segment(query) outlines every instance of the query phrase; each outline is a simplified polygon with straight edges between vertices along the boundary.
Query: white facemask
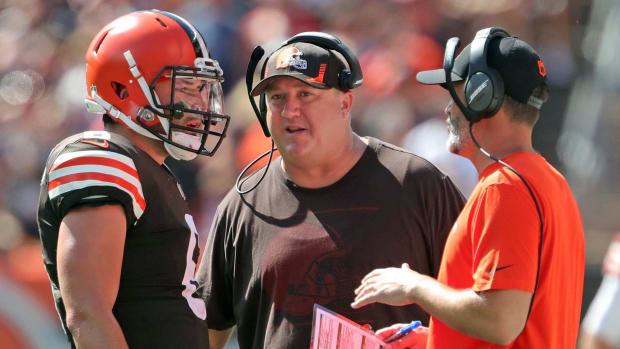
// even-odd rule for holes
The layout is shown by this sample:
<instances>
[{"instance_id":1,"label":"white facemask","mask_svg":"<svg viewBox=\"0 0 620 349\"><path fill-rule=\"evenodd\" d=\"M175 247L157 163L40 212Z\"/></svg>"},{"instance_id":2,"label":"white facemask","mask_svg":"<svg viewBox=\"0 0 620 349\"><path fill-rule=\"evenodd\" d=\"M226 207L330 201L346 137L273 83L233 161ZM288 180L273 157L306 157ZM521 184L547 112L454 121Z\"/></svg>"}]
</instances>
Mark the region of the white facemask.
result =
<instances>
[{"instance_id":1,"label":"white facemask","mask_svg":"<svg viewBox=\"0 0 620 349\"><path fill-rule=\"evenodd\" d=\"M176 131L172 131L171 138L172 141L192 149L199 149L201 142L201 135L192 135L182 132ZM174 159L187 161L192 160L197 157L197 153L184 150L168 143L164 142L164 147L166 150Z\"/></svg>"}]
</instances>

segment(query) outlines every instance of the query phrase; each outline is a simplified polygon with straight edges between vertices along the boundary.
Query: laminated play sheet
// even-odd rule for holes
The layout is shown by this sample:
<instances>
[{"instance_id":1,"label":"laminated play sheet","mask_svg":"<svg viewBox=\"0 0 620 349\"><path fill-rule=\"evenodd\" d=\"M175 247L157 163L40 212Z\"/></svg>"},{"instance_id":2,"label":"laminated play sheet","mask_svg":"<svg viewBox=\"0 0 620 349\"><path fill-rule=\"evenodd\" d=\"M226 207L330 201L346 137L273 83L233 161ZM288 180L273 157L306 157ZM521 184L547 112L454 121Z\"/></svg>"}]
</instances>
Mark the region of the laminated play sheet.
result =
<instances>
[{"instance_id":1,"label":"laminated play sheet","mask_svg":"<svg viewBox=\"0 0 620 349\"><path fill-rule=\"evenodd\" d=\"M322 306L315 304L313 314L311 349L386 349L391 348L391 345L384 342L373 333L353 321Z\"/></svg>"}]
</instances>

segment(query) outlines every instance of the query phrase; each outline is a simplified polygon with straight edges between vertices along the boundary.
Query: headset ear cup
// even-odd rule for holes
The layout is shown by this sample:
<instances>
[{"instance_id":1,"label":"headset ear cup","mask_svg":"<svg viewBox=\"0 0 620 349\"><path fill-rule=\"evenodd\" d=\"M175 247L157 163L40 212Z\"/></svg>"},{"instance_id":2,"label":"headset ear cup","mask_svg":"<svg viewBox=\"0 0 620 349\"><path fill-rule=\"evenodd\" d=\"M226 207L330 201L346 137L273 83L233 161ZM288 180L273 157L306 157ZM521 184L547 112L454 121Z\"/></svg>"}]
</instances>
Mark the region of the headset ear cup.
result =
<instances>
[{"instance_id":1,"label":"headset ear cup","mask_svg":"<svg viewBox=\"0 0 620 349\"><path fill-rule=\"evenodd\" d=\"M465 99L467 107L474 115L474 119L487 118L493 116L499 109L503 100L504 89L503 82L500 75L493 69L488 68L486 72L478 72L468 77L465 87Z\"/></svg>"},{"instance_id":2,"label":"headset ear cup","mask_svg":"<svg viewBox=\"0 0 620 349\"><path fill-rule=\"evenodd\" d=\"M487 72L477 72L469 77L465 86L464 96L466 104L470 110L471 110L475 113L477 117L484 113L487 110L492 99L493 89L493 83Z\"/></svg>"},{"instance_id":3,"label":"headset ear cup","mask_svg":"<svg viewBox=\"0 0 620 349\"><path fill-rule=\"evenodd\" d=\"M493 68L489 68L489 76L492 82L493 86L493 95L486 114L481 117L491 117L496 114L501 107L503 102L504 96L504 85L503 80L500 74Z\"/></svg>"},{"instance_id":4,"label":"headset ear cup","mask_svg":"<svg viewBox=\"0 0 620 349\"><path fill-rule=\"evenodd\" d=\"M470 115L466 118L471 122L475 122L479 119L493 117L501 107L505 93L503 81L498 71L492 68L487 65L487 50L491 41L509 36L508 32L501 28L496 27L479 30L474 39L470 45L468 74L466 79L464 92L465 102L465 108Z\"/></svg>"},{"instance_id":5,"label":"headset ear cup","mask_svg":"<svg viewBox=\"0 0 620 349\"><path fill-rule=\"evenodd\" d=\"M340 72L339 77L339 85L341 89L345 90L349 90L353 89L353 83L354 85L353 76L350 70L344 69Z\"/></svg>"}]
</instances>

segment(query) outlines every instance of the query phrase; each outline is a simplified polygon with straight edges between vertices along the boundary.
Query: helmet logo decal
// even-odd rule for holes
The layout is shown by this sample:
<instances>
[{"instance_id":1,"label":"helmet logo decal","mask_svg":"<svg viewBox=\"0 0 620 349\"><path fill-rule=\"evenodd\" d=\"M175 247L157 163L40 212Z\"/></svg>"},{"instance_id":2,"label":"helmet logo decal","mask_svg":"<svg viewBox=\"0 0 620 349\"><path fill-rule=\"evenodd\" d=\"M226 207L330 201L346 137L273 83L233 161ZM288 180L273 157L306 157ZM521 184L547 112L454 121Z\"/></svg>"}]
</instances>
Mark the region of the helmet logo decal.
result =
<instances>
[{"instance_id":1,"label":"helmet logo decal","mask_svg":"<svg viewBox=\"0 0 620 349\"><path fill-rule=\"evenodd\" d=\"M282 69L286 68L293 67L299 70L307 70L307 60L302 59L303 53L294 47L289 47L281 51L276 59L276 69Z\"/></svg>"},{"instance_id":2,"label":"helmet logo decal","mask_svg":"<svg viewBox=\"0 0 620 349\"><path fill-rule=\"evenodd\" d=\"M542 60L540 60L539 58L538 63L539 74L544 77L547 75L546 69L544 64Z\"/></svg>"}]
</instances>

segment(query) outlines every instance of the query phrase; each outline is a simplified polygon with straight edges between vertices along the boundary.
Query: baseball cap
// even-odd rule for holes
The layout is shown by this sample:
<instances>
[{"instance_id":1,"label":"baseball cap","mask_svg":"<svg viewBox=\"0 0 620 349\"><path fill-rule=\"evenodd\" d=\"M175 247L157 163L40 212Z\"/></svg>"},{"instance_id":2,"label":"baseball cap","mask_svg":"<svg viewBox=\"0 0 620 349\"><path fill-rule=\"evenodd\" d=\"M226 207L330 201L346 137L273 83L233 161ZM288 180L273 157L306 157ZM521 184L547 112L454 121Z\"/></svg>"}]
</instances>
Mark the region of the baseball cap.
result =
<instances>
[{"instance_id":1,"label":"baseball cap","mask_svg":"<svg viewBox=\"0 0 620 349\"><path fill-rule=\"evenodd\" d=\"M487 66L496 69L503 79L505 94L522 103L528 103L533 91L536 87L547 84L547 73L543 62L539 55L530 45L514 36L494 39L489 43L487 50ZM453 82L464 81L468 75L470 52L470 43L462 51L455 59L453 70L451 75ZM423 84L438 84L446 88L445 70L441 69L422 71L417 74L416 79Z\"/></svg>"},{"instance_id":2,"label":"baseball cap","mask_svg":"<svg viewBox=\"0 0 620 349\"><path fill-rule=\"evenodd\" d=\"M278 77L287 76L295 78L313 87L321 89L326 89L339 86L338 81L340 72L347 67L346 62L340 54L334 51L326 49L316 45L304 42L295 42L279 49L270 56L265 69L265 78L260 81L251 91L251 96L256 96L264 92L272 80Z\"/></svg>"}]
</instances>

